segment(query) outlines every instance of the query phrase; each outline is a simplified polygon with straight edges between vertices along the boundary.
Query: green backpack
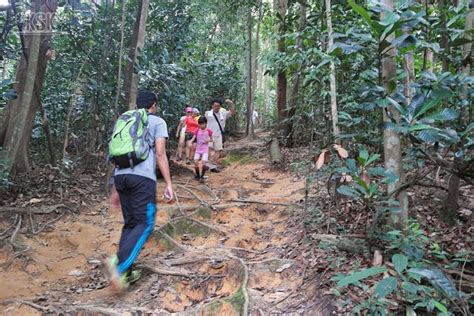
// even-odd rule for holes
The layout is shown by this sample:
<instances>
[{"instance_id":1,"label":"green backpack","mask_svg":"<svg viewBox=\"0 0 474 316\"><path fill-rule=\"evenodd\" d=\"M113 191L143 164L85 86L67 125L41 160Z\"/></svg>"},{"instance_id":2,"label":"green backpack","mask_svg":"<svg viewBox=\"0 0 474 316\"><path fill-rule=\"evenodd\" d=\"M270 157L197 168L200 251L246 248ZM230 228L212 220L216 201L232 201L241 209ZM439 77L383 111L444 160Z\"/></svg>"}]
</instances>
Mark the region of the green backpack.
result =
<instances>
[{"instance_id":1,"label":"green backpack","mask_svg":"<svg viewBox=\"0 0 474 316\"><path fill-rule=\"evenodd\" d=\"M148 112L144 109L140 109L136 110L130 110L122 114L117 120L114 127L113 133L109 142L109 156L111 161L119 168L132 168L147 159L151 147L148 141L149 138L148 133Z\"/></svg>"}]
</instances>

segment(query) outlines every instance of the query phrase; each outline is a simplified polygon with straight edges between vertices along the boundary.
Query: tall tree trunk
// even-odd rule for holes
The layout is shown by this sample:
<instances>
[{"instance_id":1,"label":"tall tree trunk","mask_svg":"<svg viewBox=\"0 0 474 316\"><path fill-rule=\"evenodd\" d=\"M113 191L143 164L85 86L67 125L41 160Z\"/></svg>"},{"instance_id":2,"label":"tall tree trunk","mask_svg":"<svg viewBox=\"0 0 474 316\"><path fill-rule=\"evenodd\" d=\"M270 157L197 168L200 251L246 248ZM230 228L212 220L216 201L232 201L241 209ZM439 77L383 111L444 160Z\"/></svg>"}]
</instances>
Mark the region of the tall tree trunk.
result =
<instances>
[{"instance_id":1,"label":"tall tree trunk","mask_svg":"<svg viewBox=\"0 0 474 316\"><path fill-rule=\"evenodd\" d=\"M247 86L247 103L246 101L247 110L246 117L247 115L246 128L246 134L249 139L254 139L255 135L254 136L253 121L252 119L253 115L253 82L252 78L253 76L252 55L252 11L249 7L248 11L247 24L247 46L246 50Z\"/></svg>"},{"instance_id":2,"label":"tall tree trunk","mask_svg":"<svg viewBox=\"0 0 474 316\"><path fill-rule=\"evenodd\" d=\"M457 216L460 182L460 178L456 174L452 174L449 181L448 192L443 211L442 216L447 222L453 225L457 217ZM463 45L462 54L463 65L462 72L465 76L469 76L471 71L472 55L471 57L472 49L472 42L470 41ZM465 22L465 38L472 41L472 35L468 31L473 29L474 8L470 7L469 13L467 14ZM465 129L469 123L469 115L467 106L462 106L460 113L459 122L463 129ZM454 161L455 166L462 166L464 160L462 156L455 156ZM464 136L459 144L454 151L457 152L463 148L467 139ZM469 88L466 84L463 90L462 97L464 100L468 98Z\"/></svg>"},{"instance_id":3,"label":"tall tree trunk","mask_svg":"<svg viewBox=\"0 0 474 316\"><path fill-rule=\"evenodd\" d=\"M439 7L438 10L440 11L441 15L441 40L440 45L443 50L442 55L442 71L445 72L449 71L449 55L448 57L450 50L448 45L449 43L449 36L447 28L447 18L448 8L447 10L448 5L445 0L438 0Z\"/></svg>"},{"instance_id":4,"label":"tall tree trunk","mask_svg":"<svg viewBox=\"0 0 474 316\"><path fill-rule=\"evenodd\" d=\"M260 49L260 27L261 21L263 17L263 4L262 0L258 1L258 18L256 27L255 38L255 48L253 54L253 69L252 76L253 84L252 82L253 88L253 107L254 109L258 107L257 100L257 91L260 91L259 86L260 88L261 75L260 77L261 71L261 66L258 61ZM259 112L261 112L260 110L259 108Z\"/></svg>"},{"instance_id":5,"label":"tall tree trunk","mask_svg":"<svg viewBox=\"0 0 474 316\"><path fill-rule=\"evenodd\" d=\"M205 48L204 53L203 51L202 61L208 61L208 57L212 49L212 44L219 25L219 21L217 18L208 36L208 41Z\"/></svg>"},{"instance_id":6,"label":"tall tree trunk","mask_svg":"<svg viewBox=\"0 0 474 316\"><path fill-rule=\"evenodd\" d=\"M297 107L298 101L298 96L301 84L302 74L305 64L301 64L295 73L292 81L292 85L287 113L286 115L287 119L285 126L285 132L286 144L289 148L294 146L294 141L293 128L295 123L294 118L296 114ZM301 33L303 31L306 25L306 4L300 3L300 16L298 29ZM298 36L296 43L296 48L303 51L303 48L301 36Z\"/></svg>"},{"instance_id":7,"label":"tall tree trunk","mask_svg":"<svg viewBox=\"0 0 474 316\"><path fill-rule=\"evenodd\" d=\"M19 172L28 171L30 168L29 149L29 143L36 116L36 111L40 104L40 94L42 89L48 61L47 53L50 48L51 36L51 32L23 33L22 25L18 22L21 44L23 53L17 66L15 83L14 88L18 96L17 98L8 102L0 130L0 146L5 147L7 151L10 151L9 144L15 143L15 155L8 172L14 175ZM46 15L51 17L50 21L52 22L57 6L57 0L52 0L46 4L42 1L32 1L33 12L30 13L33 18L38 15L42 17ZM28 80L27 76L30 67L34 67L35 78L33 84L33 90L29 96L25 91ZM31 49L36 49L33 42L35 40L39 40L39 51L35 52ZM15 1L12 1L12 7L15 15L18 14ZM30 55L39 57L34 61L35 65L30 64ZM25 110L27 113L23 124L22 114ZM49 131L45 129L47 139Z\"/></svg>"},{"instance_id":8,"label":"tall tree trunk","mask_svg":"<svg viewBox=\"0 0 474 316\"><path fill-rule=\"evenodd\" d=\"M331 112L332 126L333 134L335 142L339 143L340 133L338 125L337 95L336 90L336 77L335 64L331 59L330 64L330 94ZM325 0L326 12L326 18L328 33L328 44L327 51L329 51L333 45L333 36L331 10L331 0Z\"/></svg>"},{"instance_id":9,"label":"tall tree trunk","mask_svg":"<svg viewBox=\"0 0 474 316\"><path fill-rule=\"evenodd\" d=\"M392 129L384 129L384 152L385 168L397 176L399 180L388 185L388 194L391 194L399 188L403 177L403 170L401 152L401 139L399 134ZM397 74L397 62L396 64L397 50L394 48L390 48L384 55L382 59L382 78L386 93L391 94L394 90L393 86L396 86ZM396 224L402 227L406 227L408 215L408 207L407 198L405 192L402 192L397 196L400 203L400 212L397 213L398 216ZM398 122L400 121L400 116L396 109L391 106L388 106L383 113L383 119L384 123L391 122L390 116ZM389 12L394 10L393 0L382 0L382 4ZM395 38L393 34L386 39L390 42ZM384 14L388 13L382 13L382 19Z\"/></svg>"},{"instance_id":10,"label":"tall tree trunk","mask_svg":"<svg viewBox=\"0 0 474 316\"><path fill-rule=\"evenodd\" d=\"M122 69L123 58L124 44L124 29L125 25L126 7L126 0L122 0L122 11L121 15L120 34L120 43L118 63L118 68L117 79L116 92L114 102L114 111L117 116L120 114L121 110L119 107L119 101L121 89L120 90L121 85Z\"/></svg>"},{"instance_id":11,"label":"tall tree trunk","mask_svg":"<svg viewBox=\"0 0 474 316\"><path fill-rule=\"evenodd\" d=\"M140 0L138 6L137 15L134 26L130 47L128 59L128 63L126 71L124 83L125 99L125 103L129 109L133 109L135 106L138 89L139 79L139 74L135 72L135 66L140 53L144 46L145 31L149 5L149 0Z\"/></svg>"},{"instance_id":12,"label":"tall tree trunk","mask_svg":"<svg viewBox=\"0 0 474 316\"><path fill-rule=\"evenodd\" d=\"M287 78L285 69L279 69L277 73L277 102L278 122L281 124L286 118L287 92ZM282 21L279 22L279 26L278 31L279 38L277 42L277 49L280 54L284 54L286 50L286 46L284 37L286 30L286 22L287 0L278 0L278 11L281 17Z\"/></svg>"}]
</instances>

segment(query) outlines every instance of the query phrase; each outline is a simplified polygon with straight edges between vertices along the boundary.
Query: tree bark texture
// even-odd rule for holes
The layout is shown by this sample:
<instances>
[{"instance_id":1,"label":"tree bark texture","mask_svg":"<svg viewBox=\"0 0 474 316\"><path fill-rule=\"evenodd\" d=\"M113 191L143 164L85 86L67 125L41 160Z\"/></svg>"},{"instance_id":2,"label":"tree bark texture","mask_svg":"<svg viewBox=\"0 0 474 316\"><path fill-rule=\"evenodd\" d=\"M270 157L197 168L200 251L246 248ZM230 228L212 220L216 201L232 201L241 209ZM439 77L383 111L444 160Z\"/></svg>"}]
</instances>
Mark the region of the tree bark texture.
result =
<instances>
[{"instance_id":1,"label":"tree bark texture","mask_svg":"<svg viewBox=\"0 0 474 316\"><path fill-rule=\"evenodd\" d=\"M135 67L144 45L146 22L149 6L149 0L140 0L138 5L137 16L135 22L129 51L127 68L126 70L124 83L125 99L125 103L129 110L136 107L136 99L138 90L139 78L139 74L135 72Z\"/></svg>"},{"instance_id":2,"label":"tree bark texture","mask_svg":"<svg viewBox=\"0 0 474 316\"><path fill-rule=\"evenodd\" d=\"M254 65L252 65L253 61L252 60L252 14L251 9L248 10L247 25L247 46L246 51L247 85L247 96L246 105L247 109L246 116L247 117L246 124L246 134L250 139L254 138L253 124L252 120L253 112L253 69Z\"/></svg>"},{"instance_id":3,"label":"tree bark texture","mask_svg":"<svg viewBox=\"0 0 474 316\"><path fill-rule=\"evenodd\" d=\"M8 171L13 176L17 173L30 170L29 147L29 143L34 125L37 110L40 105L40 95L44 81L48 60L47 53L50 47L52 33L48 32L23 34L23 29L20 29L23 52L17 65L15 83L14 88L17 94L17 98L8 102L0 128L0 146L5 147L7 152L11 150L10 145L14 143L16 148L10 153L6 155L14 158L10 167ZM41 1L33 1L32 6L36 13L41 13L50 15L54 15L57 7L57 1L48 2L47 6ZM35 76L33 83L31 96L26 83L31 79L27 77L34 72ZM38 41L39 45L37 49L35 41ZM16 156L10 156L14 151ZM34 67L34 71L29 69L30 67ZM23 114L27 115L23 120ZM34 60L29 62L33 56ZM47 128L44 132L48 133Z\"/></svg>"},{"instance_id":4,"label":"tree bark texture","mask_svg":"<svg viewBox=\"0 0 474 316\"><path fill-rule=\"evenodd\" d=\"M384 128L384 152L385 168L394 174L398 177L398 181L395 182L388 185L388 195L395 191L400 187L403 176L403 172L401 150L401 140L400 135L393 130ZM382 58L382 78L386 93L391 94L396 86L397 74L397 62L396 64L397 51L395 48L391 48L386 52ZM408 215L408 206L406 192L402 192L397 196L400 203L400 210L398 214L399 223L395 223L405 228ZM384 123L390 122L390 116L398 122L400 121L400 116L396 109L391 106L387 106L383 113L383 119ZM390 11L394 9L393 0L382 0L382 4ZM393 34L386 39L390 42L394 39Z\"/></svg>"},{"instance_id":5,"label":"tree bark texture","mask_svg":"<svg viewBox=\"0 0 474 316\"><path fill-rule=\"evenodd\" d=\"M453 225L457 217L458 204L460 184L460 178L455 174L452 175L449 181L448 194L446 198L442 217L449 223ZM463 65L462 72L464 76L469 76L471 71L472 55L471 57L472 49L472 42L469 42L463 45L462 54ZM461 109L459 118L461 126L465 129L469 123L470 119L469 120L468 106L463 106ZM465 24L465 31L472 30L473 26L474 8L470 8L469 12L466 17ZM463 156L455 156L454 161L455 166L458 167L462 166L464 162ZM463 137L459 145L456 147L455 152L459 151L463 148L466 141L465 137ZM463 100L467 99L469 87L466 85L463 90L462 98ZM468 32L465 33L465 38L472 40L472 35Z\"/></svg>"},{"instance_id":6,"label":"tree bark texture","mask_svg":"<svg viewBox=\"0 0 474 316\"><path fill-rule=\"evenodd\" d=\"M336 88L336 76L335 65L332 59L329 64L330 70L330 89L331 111L331 115L333 134L335 142L339 142L340 133L338 125L337 95ZM328 42L327 51L329 51L333 45L333 37L331 9L331 0L325 0L326 8L326 18L328 33Z\"/></svg>"},{"instance_id":7,"label":"tree bark texture","mask_svg":"<svg viewBox=\"0 0 474 316\"><path fill-rule=\"evenodd\" d=\"M278 120L281 124L286 118L287 94L287 78L285 69L279 69L277 73L277 104ZM281 19L278 30L279 38L277 42L277 49L280 54L284 54L286 50L286 46L284 37L286 30L286 24L285 19L287 8L287 0L278 0L278 12L280 15Z\"/></svg>"}]
</instances>

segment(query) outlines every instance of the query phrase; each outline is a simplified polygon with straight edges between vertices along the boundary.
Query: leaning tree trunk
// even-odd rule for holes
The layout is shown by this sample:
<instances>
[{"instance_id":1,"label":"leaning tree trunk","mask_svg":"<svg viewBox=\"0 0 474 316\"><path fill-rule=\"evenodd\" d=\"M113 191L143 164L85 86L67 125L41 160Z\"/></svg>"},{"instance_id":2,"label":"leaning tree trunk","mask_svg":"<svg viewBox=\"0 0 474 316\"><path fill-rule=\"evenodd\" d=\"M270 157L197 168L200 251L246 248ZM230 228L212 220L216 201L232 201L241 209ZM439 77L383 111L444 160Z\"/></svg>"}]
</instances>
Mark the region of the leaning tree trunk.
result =
<instances>
[{"instance_id":1,"label":"leaning tree trunk","mask_svg":"<svg viewBox=\"0 0 474 316\"><path fill-rule=\"evenodd\" d=\"M443 211L442 216L447 222L453 225L457 217L457 216L460 182L460 177L453 173L449 181L448 192ZM463 45L462 54L463 65L462 72L466 77L470 75L472 59L471 57L472 47L472 42L470 41ZM473 29L474 8L470 5L470 10L466 17L465 24L465 38L472 41L472 36L468 31ZM469 115L467 106L462 106L459 118L460 124L465 129L469 123ZM459 167L463 165L464 160L462 156L456 156L454 159L454 163L455 167ZM455 152L461 151L467 139L464 136L456 147ZM460 97L464 100L468 98L469 88L466 84Z\"/></svg>"},{"instance_id":2,"label":"leaning tree trunk","mask_svg":"<svg viewBox=\"0 0 474 316\"><path fill-rule=\"evenodd\" d=\"M139 75L135 71L135 66L140 53L144 46L145 31L149 5L149 0L139 0L137 15L134 26L128 59L128 63L125 75L124 85L125 97L125 104L129 109L133 109L135 106L138 89L139 79Z\"/></svg>"},{"instance_id":3,"label":"leaning tree trunk","mask_svg":"<svg viewBox=\"0 0 474 316\"><path fill-rule=\"evenodd\" d=\"M398 181L388 185L388 193L389 195L397 191L400 186L401 181L403 177L403 172L401 152L401 139L399 134L392 129L384 128L384 152L385 168L394 174L398 177ZM382 78L386 93L390 94L395 91L397 76L397 50L394 48L389 48L384 54L382 60ZM400 210L397 214L398 223L394 223L404 228L406 226L408 215L407 195L403 191L398 194L398 199L400 203ZM385 124L391 122L391 118L398 122L400 121L400 116L396 109L391 106L387 106L383 113L383 120ZM382 4L389 12L394 10L393 0L382 0ZM386 39L390 43L394 38L393 34ZM382 19L384 14L388 13L382 13Z\"/></svg>"},{"instance_id":4,"label":"leaning tree trunk","mask_svg":"<svg viewBox=\"0 0 474 316\"><path fill-rule=\"evenodd\" d=\"M7 104L0 129L0 146L3 146L8 153L7 156L15 155L7 168L9 174L14 175L20 172L28 171L30 168L30 163L28 147L34 125L37 110L41 104L40 95L42 89L48 61L48 50L50 50L51 32L23 33L22 25L18 24L23 53L17 66L16 75L16 83L14 87L18 97ZM50 16L52 22L57 6L57 0L52 0L46 4L42 1L32 1L32 7L37 9L32 14L33 19L37 13ZM35 77L33 83L33 90L29 96L27 84L28 80L27 76L32 73L30 67L34 68ZM39 40L38 51L32 51L36 49L34 40ZM34 61L30 61L30 56L37 56ZM11 148L9 146L14 143L15 148L10 152ZM12 5L16 13L16 5L13 1ZM26 117L24 122L22 116L26 111Z\"/></svg>"},{"instance_id":5,"label":"leaning tree trunk","mask_svg":"<svg viewBox=\"0 0 474 316\"><path fill-rule=\"evenodd\" d=\"M330 90L331 110L331 114L333 134L335 142L339 142L340 134L338 123L337 97L336 90L336 77L335 64L331 59L330 64ZM329 51L333 45L333 36L331 10L331 0L325 0L326 10L326 19L328 31L328 42L327 51Z\"/></svg>"},{"instance_id":6,"label":"leaning tree trunk","mask_svg":"<svg viewBox=\"0 0 474 316\"><path fill-rule=\"evenodd\" d=\"M280 68L277 73L277 102L278 121L281 125L286 118L287 92L287 78L285 69ZM278 11L281 17L282 21L279 22L279 26L278 30L279 38L277 42L277 49L280 54L284 54L286 50L285 38L284 37L286 30L286 23L285 19L287 8L287 0L278 0Z\"/></svg>"},{"instance_id":7,"label":"leaning tree trunk","mask_svg":"<svg viewBox=\"0 0 474 316\"><path fill-rule=\"evenodd\" d=\"M25 133L25 128L30 112L31 105L33 101L34 87L37 74L41 39L41 35L37 34L32 34L28 49L28 65L24 77L23 88L18 96L18 103L16 109L16 113L12 114L13 120L13 126L9 127L10 133L4 144L6 150L4 158L5 158L4 175L10 175L15 165L16 160L19 154L21 154L21 150L25 143L23 140L23 136Z\"/></svg>"},{"instance_id":8,"label":"leaning tree trunk","mask_svg":"<svg viewBox=\"0 0 474 316\"><path fill-rule=\"evenodd\" d=\"M254 137L253 123L252 119L253 115L253 82L252 77L253 73L252 68L253 68L252 63L252 13L250 7L248 11L247 28L247 41L248 41L246 50L247 86L247 96L246 105L247 109L246 118L247 116L246 125L246 134L249 139L253 139Z\"/></svg>"}]
</instances>

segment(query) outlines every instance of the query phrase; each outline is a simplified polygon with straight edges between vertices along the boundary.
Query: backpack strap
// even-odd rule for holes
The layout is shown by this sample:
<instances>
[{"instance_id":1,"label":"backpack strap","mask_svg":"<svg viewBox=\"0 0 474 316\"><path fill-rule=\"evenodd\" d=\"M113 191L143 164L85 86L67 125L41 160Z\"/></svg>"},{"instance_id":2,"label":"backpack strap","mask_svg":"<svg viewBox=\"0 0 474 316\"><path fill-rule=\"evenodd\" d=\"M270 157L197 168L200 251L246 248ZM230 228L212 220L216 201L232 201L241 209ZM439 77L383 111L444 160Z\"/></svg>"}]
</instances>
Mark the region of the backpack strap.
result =
<instances>
[{"instance_id":1,"label":"backpack strap","mask_svg":"<svg viewBox=\"0 0 474 316\"><path fill-rule=\"evenodd\" d=\"M224 135L224 132L220 123L220 122L215 113L213 110L211 110L215 119L217 122L222 135Z\"/></svg>"}]
</instances>

